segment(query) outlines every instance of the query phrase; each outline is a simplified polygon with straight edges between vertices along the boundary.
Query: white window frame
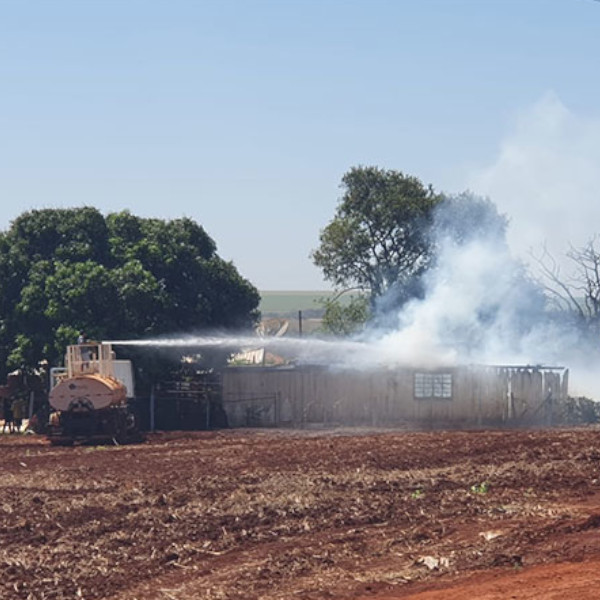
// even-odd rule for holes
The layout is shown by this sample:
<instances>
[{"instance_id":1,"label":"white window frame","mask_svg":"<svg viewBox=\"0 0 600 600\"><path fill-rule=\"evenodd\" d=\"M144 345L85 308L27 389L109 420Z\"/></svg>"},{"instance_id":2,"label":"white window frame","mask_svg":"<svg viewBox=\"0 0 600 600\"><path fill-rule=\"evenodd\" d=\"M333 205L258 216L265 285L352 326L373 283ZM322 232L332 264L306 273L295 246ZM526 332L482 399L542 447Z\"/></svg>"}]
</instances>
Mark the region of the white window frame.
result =
<instances>
[{"instance_id":1,"label":"white window frame","mask_svg":"<svg viewBox=\"0 0 600 600\"><path fill-rule=\"evenodd\" d=\"M429 400L433 399L446 400L452 400L453 396L453 377L452 373L446 372L429 372L421 371L414 373L413 386L414 398L417 400Z\"/></svg>"}]
</instances>

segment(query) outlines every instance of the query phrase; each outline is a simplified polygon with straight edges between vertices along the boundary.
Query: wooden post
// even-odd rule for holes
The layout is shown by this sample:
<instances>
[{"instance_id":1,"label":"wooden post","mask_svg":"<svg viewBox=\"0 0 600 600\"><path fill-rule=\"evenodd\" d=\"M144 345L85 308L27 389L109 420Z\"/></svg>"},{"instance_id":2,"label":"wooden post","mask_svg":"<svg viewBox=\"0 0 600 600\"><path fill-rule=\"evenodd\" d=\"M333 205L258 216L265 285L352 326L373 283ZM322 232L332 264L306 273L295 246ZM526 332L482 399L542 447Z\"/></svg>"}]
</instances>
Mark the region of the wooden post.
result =
<instances>
[{"instance_id":1,"label":"wooden post","mask_svg":"<svg viewBox=\"0 0 600 600\"><path fill-rule=\"evenodd\" d=\"M299 333L299 337L302 337L303 334L302 329L302 312L300 309L298 312L298 323Z\"/></svg>"},{"instance_id":2,"label":"wooden post","mask_svg":"<svg viewBox=\"0 0 600 600\"><path fill-rule=\"evenodd\" d=\"M275 421L274 425L278 427L280 423L280 397L281 393L282 392L278 391L275 393L274 400L274 421Z\"/></svg>"},{"instance_id":3,"label":"wooden post","mask_svg":"<svg viewBox=\"0 0 600 600\"><path fill-rule=\"evenodd\" d=\"M150 431L154 433L155 427L155 388L153 383L151 387L150 400Z\"/></svg>"}]
</instances>

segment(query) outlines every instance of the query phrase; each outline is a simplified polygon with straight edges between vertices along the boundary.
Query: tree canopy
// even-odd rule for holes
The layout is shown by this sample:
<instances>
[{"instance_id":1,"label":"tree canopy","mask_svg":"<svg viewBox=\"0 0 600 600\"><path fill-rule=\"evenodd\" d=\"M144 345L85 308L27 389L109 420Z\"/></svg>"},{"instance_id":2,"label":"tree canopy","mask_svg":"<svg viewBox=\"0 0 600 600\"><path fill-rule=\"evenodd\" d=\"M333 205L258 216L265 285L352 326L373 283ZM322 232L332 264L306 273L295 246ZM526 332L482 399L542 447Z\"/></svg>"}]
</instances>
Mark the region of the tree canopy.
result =
<instances>
[{"instance_id":1,"label":"tree canopy","mask_svg":"<svg viewBox=\"0 0 600 600\"><path fill-rule=\"evenodd\" d=\"M490 200L466 192L453 196L436 193L431 186L426 186L418 179L393 170L384 170L374 167L353 167L342 179L343 194L333 219L321 232L320 245L312 254L313 262L321 268L326 279L332 282L340 293L356 288L366 292L356 303L346 306L334 299L327 302L324 323L326 331L342 334L358 331L362 319L381 324L390 316L397 315L397 309L412 298L423 298L426 293L427 278L423 277L439 268L441 254L451 246L461 247L481 239L505 249L507 220ZM370 310L366 310L365 297L370 297Z\"/></svg>"},{"instance_id":2,"label":"tree canopy","mask_svg":"<svg viewBox=\"0 0 600 600\"><path fill-rule=\"evenodd\" d=\"M83 208L35 210L21 214L6 232L0 233L0 369L35 365L43 358L54 364L62 357L65 345L75 342L78 330L84 330L91 339L126 339L219 328L242 328L252 326L258 315L259 294L257 290L239 274L234 265L218 257L215 243L199 224L187 218L168 221L137 217L125 211L104 216L92 206Z\"/></svg>"},{"instance_id":3,"label":"tree canopy","mask_svg":"<svg viewBox=\"0 0 600 600\"><path fill-rule=\"evenodd\" d=\"M321 233L319 247L312 254L313 262L322 269L324 276L338 288L357 287L367 291L374 297L379 297L393 286L408 287L430 264L431 256L430 231L435 207L442 201L442 196L416 178L394 170L385 170L374 167L354 167L342 177L343 195L339 203L334 217Z\"/></svg>"}]
</instances>

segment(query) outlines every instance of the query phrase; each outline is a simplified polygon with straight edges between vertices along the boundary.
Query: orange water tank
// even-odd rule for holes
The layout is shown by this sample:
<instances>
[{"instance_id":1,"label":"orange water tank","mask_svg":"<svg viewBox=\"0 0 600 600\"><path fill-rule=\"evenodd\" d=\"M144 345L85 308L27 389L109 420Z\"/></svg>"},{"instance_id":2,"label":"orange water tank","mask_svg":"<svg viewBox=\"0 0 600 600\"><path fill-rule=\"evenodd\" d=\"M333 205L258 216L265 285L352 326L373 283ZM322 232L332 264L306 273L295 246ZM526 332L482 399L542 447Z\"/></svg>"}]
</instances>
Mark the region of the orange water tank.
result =
<instances>
[{"instance_id":1,"label":"orange water tank","mask_svg":"<svg viewBox=\"0 0 600 600\"><path fill-rule=\"evenodd\" d=\"M59 382L51 391L49 397L49 403L54 410L65 411L75 402L80 405L85 404L97 410L126 402L126 387L116 379L95 373L66 378Z\"/></svg>"}]
</instances>

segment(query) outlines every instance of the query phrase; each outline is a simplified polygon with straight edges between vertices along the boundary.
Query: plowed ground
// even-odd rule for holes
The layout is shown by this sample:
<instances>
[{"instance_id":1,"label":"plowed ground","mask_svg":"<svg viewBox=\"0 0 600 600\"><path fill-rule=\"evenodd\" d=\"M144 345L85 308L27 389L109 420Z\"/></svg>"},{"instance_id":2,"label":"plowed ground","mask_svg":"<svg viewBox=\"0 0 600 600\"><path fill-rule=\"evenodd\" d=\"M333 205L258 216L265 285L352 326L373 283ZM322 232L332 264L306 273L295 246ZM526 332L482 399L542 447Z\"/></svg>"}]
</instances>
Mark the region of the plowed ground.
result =
<instances>
[{"instance_id":1,"label":"plowed ground","mask_svg":"<svg viewBox=\"0 0 600 600\"><path fill-rule=\"evenodd\" d=\"M592 429L540 431L419 432L344 430L313 432L240 430L206 433L155 435L141 445L128 446L55 448L37 436L0 436L0 599L185 600L192 598L275 599L408 598L426 600L559 598L563 600L600 598L600 431Z\"/></svg>"}]
</instances>

